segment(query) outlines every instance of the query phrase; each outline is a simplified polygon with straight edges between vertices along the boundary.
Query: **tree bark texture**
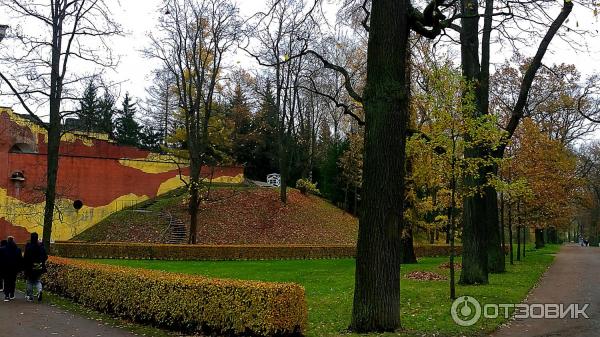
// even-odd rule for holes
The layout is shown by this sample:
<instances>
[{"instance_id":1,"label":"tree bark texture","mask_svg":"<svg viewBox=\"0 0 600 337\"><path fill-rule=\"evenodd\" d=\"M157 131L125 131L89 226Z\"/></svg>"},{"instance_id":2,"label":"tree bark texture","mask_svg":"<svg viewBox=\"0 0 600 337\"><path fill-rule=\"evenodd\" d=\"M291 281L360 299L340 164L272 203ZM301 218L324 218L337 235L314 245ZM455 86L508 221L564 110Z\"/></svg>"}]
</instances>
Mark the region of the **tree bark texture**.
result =
<instances>
[{"instance_id":1,"label":"tree bark texture","mask_svg":"<svg viewBox=\"0 0 600 337\"><path fill-rule=\"evenodd\" d=\"M367 79L363 97L366 120L364 142L364 163L363 184L357 248L355 286L351 329L357 332L392 331L400 329L400 265L402 254L401 239L403 223L406 130L409 118L409 82L407 76L407 49L409 30L407 11L408 7L406 0L374 0L372 6L368 46Z\"/></svg>"},{"instance_id":2,"label":"tree bark texture","mask_svg":"<svg viewBox=\"0 0 600 337\"><path fill-rule=\"evenodd\" d=\"M486 198L480 193L470 193L464 197L463 206L463 257L462 262L463 266L460 277L460 284L488 284L487 230L488 220ZM461 20L461 49L462 71L464 77L476 93L480 91L479 84L480 71L479 52L479 25L478 0L462 0L461 5L461 12L463 16ZM485 170L480 170L479 174L469 174L464 177L463 183L467 190L473 190L484 185ZM485 154L477 147L465 148L465 158L480 158ZM475 111L475 116L483 114L481 97L476 94Z\"/></svg>"}]
</instances>

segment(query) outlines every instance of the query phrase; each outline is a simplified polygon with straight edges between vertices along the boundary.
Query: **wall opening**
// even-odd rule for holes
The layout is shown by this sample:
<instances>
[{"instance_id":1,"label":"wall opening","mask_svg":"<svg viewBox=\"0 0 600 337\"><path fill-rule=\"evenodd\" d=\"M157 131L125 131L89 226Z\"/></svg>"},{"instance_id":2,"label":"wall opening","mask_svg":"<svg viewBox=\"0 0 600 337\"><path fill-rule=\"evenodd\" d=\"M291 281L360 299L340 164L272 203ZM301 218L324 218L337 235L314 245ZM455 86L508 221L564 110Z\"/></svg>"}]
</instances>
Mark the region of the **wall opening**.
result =
<instances>
[{"instance_id":1,"label":"wall opening","mask_svg":"<svg viewBox=\"0 0 600 337\"><path fill-rule=\"evenodd\" d=\"M73 203L73 208L77 210L80 210L83 206L83 202L80 200L75 200Z\"/></svg>"},{"instance_id":2,"label":"wall opening","mask_svg":"<svg viewBox=\"0 0 600 337\"><path fill-rule=\"evenodd\" d=\"M16 143L10 148L9 152L14 153L37 153L36 149L32 145L24 143Z\"/></svg>"}]
</instances>

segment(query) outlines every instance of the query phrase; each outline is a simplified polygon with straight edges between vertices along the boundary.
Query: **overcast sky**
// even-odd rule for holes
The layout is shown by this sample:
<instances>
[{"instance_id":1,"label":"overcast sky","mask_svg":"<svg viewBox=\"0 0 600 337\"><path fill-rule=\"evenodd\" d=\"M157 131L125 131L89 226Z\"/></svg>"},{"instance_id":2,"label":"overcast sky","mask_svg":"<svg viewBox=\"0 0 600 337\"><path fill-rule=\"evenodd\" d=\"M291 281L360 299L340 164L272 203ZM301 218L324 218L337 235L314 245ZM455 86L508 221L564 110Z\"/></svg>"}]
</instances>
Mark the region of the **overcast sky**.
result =
<instances>
[{"instance_id":1,"label":"overcast sky","mask_svg":"<svg viewBox=\"0 0 600 337\"><path fill-rule=\"evenodd\" d=\"M120 23L126 34L122 37L117 37L112 40L113 51L120 56L120 63L116 69L107 73L108 78L121 83L121 95L126 91L141 100L145 93L145 88L151 80L151 71L159 65L156 61L147 59L142 56L140 51L150 45L146 34L155 29L158 18L165 11L161 9L166 0L105 0L109 3L115 4L111 8L116 21ZM600 41L592 41L588 38L585 50L576 50L565 43L560 41L554 41L550 47L549 53L543 62L547 64L560 63L574 63L585 74L600 73ZM591 15L591 11L576 5L570 18L570 25L576 24L581 28L597 31L599 27L598 18ZM247 17L265 8L265 1L257 0L238 0L237 2L242 16ZM233 56L229 63L235 64L239 63L246 67L259 67L241 52ZM512 56L509 50L496 45L496 51L493 55L492 62L502 62ZM14 27L18 22L11 20L5 23L3 9L0 9L0 24L8 24ZM535 50L525 48L521 52L526 56L532 56ZM532 41L531 47L536 47L539 41ZM9 105L9 103L0 101L0 106ZM332 11L330 21L336 20ZM7 100L3 96L0 100Z\"/></svg>"}]
</instances>

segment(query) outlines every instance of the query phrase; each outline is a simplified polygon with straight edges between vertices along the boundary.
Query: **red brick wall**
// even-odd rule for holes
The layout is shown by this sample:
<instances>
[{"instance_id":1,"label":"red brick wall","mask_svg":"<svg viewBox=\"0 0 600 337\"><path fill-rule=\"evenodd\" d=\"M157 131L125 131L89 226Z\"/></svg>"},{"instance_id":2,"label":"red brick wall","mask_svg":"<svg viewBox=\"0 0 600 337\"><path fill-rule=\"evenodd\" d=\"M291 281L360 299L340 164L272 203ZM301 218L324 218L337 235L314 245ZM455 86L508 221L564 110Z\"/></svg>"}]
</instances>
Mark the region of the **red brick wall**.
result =
<instances>
[{"instance_id":1,"label":"red brick wall","mask_svg":"<svg viewBox=\"0 0 600 337\"><path fill-rule=\"evenodd\" d=\"M138 169L120 164L119 158L142 159L152 153L134 147L120 146L111 142L95 139L85 139L86 144L81 140L61 142L61 156L59 162L59 173L56 192L62 197L72 200L81 200L86 206L95 207L107 205L119 197L130 194L152 197L156 196L160 185L167 180L176 177L180 172L176 169L161 173L148 173ZM0 188L7 190L7 195L30 204L39 203L44 200L43 194L46 178L46 145L44 135L34 136L29 128L14 123L8 114L0 110ZM27 239L28 232L16 224L11 224L3 218L2 207L0 203L0 238L10 235L16 236L20 240ZM36 143L38 154L9 153L9 149L16 143L21 143L25 140ZM214 171L214 178L225 176L236 176L243 173L243 167L216 167ZM26 179L18 189L9 176L17 170L23 172ZM208 175L212 169L203 167L203 175ZM185 168L183 174L188 173Z\"/></svg>"}]
</instances>

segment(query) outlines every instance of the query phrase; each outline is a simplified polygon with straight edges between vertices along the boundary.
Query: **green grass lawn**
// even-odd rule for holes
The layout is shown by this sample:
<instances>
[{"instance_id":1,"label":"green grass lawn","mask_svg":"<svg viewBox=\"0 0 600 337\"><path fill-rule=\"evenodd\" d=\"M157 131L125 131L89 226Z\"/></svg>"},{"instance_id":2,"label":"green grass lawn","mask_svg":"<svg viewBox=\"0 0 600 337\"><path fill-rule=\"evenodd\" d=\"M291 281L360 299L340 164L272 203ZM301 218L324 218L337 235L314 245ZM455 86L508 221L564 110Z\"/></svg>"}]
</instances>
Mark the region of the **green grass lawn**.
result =
<instances>
[{"instance_id":1,"label":"green grass lawn","mask_svg":"<svg viewBox=\"0 0 600 337\"><path fill-rule=\"evenodd\" d=\"M93 261L109 264L189 274L199 274L213 277L282 282L295 282L305 286L309 310L309 325L307 336L354 336L344 332L350 321L354 280L354 260L350 259L334 260L243 261L224 261L220 262L198 261L98 260ZM404 332L395 334L384 334L380 336L475 336L489 333L506 320L503 318L492 320L481 319L476 325L466 328L456 325L451 318L448 281L418 281L403 278L401 282L401 316ZM483 303L520 303L554 259L554 255L560 247L556 245L550 245L540 250L528 249L524 262L515 262L514 266L509 265L507 273L491 275L489 286L458 286L456 294L473 296ZM430 271L449 276L448 270L439 268L440 264L446 262L448 258L422 258L417 265L402 265L402 275L415 271Z\"/></svg>"}]
</instances>

